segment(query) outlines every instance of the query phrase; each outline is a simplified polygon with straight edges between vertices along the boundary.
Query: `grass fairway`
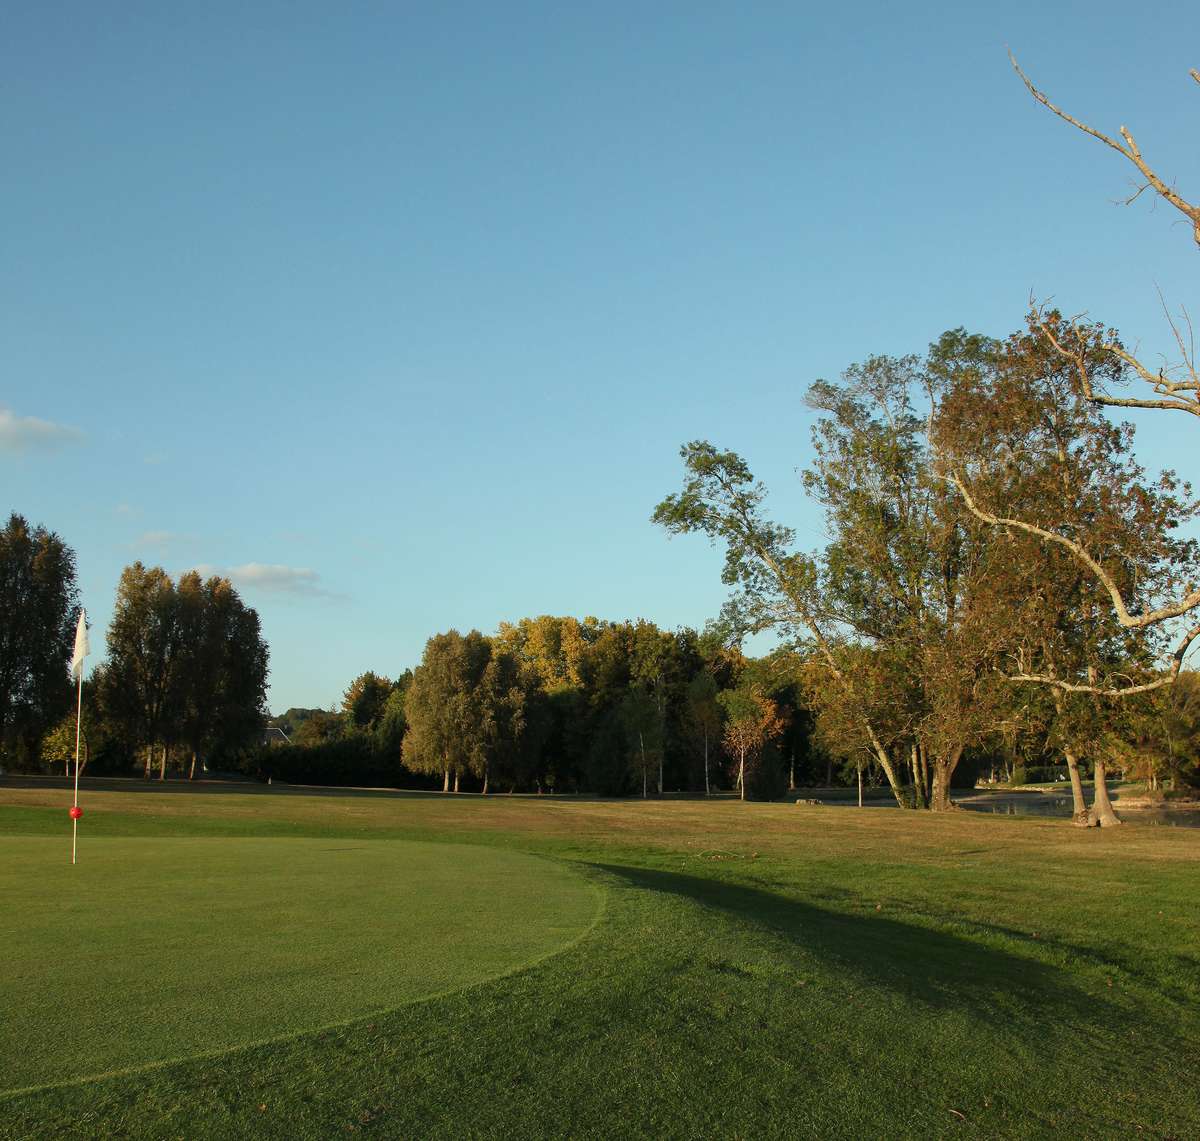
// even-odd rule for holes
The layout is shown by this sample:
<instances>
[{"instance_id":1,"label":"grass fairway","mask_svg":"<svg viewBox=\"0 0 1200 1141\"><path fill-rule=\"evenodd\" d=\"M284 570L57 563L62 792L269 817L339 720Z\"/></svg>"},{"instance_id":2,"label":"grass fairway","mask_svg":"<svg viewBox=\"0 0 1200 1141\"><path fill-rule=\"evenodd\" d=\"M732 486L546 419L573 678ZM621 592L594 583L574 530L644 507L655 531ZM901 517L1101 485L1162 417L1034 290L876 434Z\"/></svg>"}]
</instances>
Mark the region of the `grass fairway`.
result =
<instances>
[{"instance_id":1,"label":"grass fairway","mask_svg":"<svg viewBox=\"0 0 1200 1141\"><path fill-rule=\"evenodd\" d=\"M564 865L494 848L406 841L281 839L109 838L88 841L81 865L66 864L62 840L0 838L0 897L5 900L0 1006L7 1014L0 1064L4 1090L115 1072L310 1030L353 1019L511 971L575 939L588 927L597 909L596 892Z\"/></svg>"},{"instance_id":2,"label":"grass fairway","mask_svg":"<svg viewBox=\"0 0 1200 1141\"><path fill-rule=\"evenodd\" d=\"M154 1067L0 1098L2 1137L535 1137L889 1137L1200 1136L1200 909L1196 903L1200 833L1161 827L1081 833L1057 822L959 813L943 818L896 811L699 802L624 803L491 798L273 792L88 792L85 857L150 845L181 877L171 880L150 861L124 860L107 877L128 925L137 921L139 895L186 901L189 892L221 896L187 873L195 861L170 850L268 851L320 854L322 846L392 850L398 868L411 852L448 843L517 860L534 897L558 874L571 886L582 876L607 896L597 923L586 891L574 926L546 942L564 947L529 967L356 1020L310 1032L289 1023L291 998L255 1015L287 1039L162 1063ZM42 893L58 892L66 827L61 791L0 788L5 866L27 904L3 910L6 948L28 939L23 911L45 914ZM35 964L45 1004L106 1002L103 961L68 976L65 947L60 962ZM206 948L145 947L146 962L183 957L175 982L190 985L200 1023L228 1017L210 1008L231 1005L219 985L201 986ZM365 985L353 969L300 953L290 988L349 1003ZM73 1021L58 1011L26 1019L5 1051L20 1056ZM366 890L335 912L374 940L379 896ZM259 922L250 955L266 953L281 917ZM297 864L281 864L277 890L304 885ZM8 993L29 993L6 965ZM398 929L379 935L405 957ZM111 1049L129 1034L110 1030Z\"/></svg>"}]
</instances>

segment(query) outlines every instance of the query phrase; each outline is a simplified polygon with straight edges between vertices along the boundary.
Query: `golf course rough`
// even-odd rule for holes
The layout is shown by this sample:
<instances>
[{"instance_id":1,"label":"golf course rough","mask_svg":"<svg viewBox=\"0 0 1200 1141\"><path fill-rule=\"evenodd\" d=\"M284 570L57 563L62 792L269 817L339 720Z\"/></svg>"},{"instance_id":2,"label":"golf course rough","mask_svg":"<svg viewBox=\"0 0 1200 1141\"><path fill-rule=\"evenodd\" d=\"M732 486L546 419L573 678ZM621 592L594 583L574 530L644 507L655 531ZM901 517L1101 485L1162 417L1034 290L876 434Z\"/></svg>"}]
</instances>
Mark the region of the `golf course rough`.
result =
<instances>
[{"instance_id":1,"label":"golf course rough","mask_svg":"<svg viewBox=\"0 0 1200 1141\"><path fill-rule=\"evenodd\" d=\"M0 1093L106 1075L336 1025L512 972L574 942L591 927L600 910L601 890L562 862L493 847L400 840L153 838L91 838L75 868L65 858L61 839L0 836L0 929L7 966L0 979L5 1028L0 1040Z\"/></svg>"}]
</instances>

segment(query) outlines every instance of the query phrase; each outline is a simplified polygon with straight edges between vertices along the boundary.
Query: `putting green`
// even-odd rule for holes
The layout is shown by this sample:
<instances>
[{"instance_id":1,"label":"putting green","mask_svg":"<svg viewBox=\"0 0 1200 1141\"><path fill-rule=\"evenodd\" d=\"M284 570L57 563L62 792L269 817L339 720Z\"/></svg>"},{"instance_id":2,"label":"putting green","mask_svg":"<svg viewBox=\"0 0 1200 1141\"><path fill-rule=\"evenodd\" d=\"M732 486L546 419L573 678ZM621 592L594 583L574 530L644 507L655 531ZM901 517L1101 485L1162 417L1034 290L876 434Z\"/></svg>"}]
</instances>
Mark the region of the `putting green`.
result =
<instances>
[{"instance_id":1,"label":"putting green","mask_svg":"<svg viewBox=\"0 0 1200 1141\"><path fill-rule=\"evenodd\" d=\"M98 1075L229 1048L347 1021L512 971L568 944L592 924L600 902L595 888L564 864L495 848L422 842L286 839L87 839L74 869L61 839L0 837L0 1012L0 1091Z\"/></svg>"}]
</instances>

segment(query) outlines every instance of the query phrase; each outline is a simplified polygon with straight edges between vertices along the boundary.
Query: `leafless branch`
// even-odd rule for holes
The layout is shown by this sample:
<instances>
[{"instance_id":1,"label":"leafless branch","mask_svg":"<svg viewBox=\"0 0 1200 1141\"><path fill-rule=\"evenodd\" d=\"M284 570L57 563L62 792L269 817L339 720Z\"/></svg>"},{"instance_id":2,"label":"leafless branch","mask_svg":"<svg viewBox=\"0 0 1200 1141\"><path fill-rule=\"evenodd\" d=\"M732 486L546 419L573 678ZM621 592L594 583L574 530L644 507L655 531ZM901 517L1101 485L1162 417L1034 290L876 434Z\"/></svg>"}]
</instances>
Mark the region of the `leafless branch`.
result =
<instances>
[{"instance_id":1,"label":"leafless branch","mask_svg":"<svg viewBox=\"0 0 1200 1141\"><path fill-rule=\"evenodd\" d=\"M1121 698L1149 692L1172 685L1178 677L1185 657L1192 644L1200 635L1200 625L1196 625L1184 633L1172 655L1167 671L1151 682L1114 688L1093 684L1074 684L1051 675L1033 674L1004 675L1008 681L1034 683L1051 686L1067 693L1085 693L1101 696Z\"/></svg>"},{"instance_id":2,"label":"leafless branch","mask_svg":"<svg viewBox=\"0 0 1200 1141\"><path fill-rule=\"evenodd\" d=\"M1182 358L1180 363L1155 370L1114 340L1098 347L1114 356L1152 388L1156 398L1116 397L1093 386L1087 350L1088 342L1076 319L1070 322L1074 343L1069 343L1055 331L1054 325L1035 303L1033 310L1036 326L1057 353L1073 365L1085 398L1096 404L1108 406L1176 410L1200 416L1200 372L1197 368L1192 323L1185 309L1181 313L1181 320L1188 330L1186 339L1178 321L1168 311L1164 302L1164 312Z\"/></svg>"},{"instance_id":3,"label":"leafless branch","mask_svg":"<svg viewBox=\"0 0 1200 1141\"><path fill-rule=\"evenodd\" d=\"M1046 95L1036 87L1023 71L1010 50L1009 57L1013 67L1033 97L1057 116L1081 131L1120 153L1134 165L1158 195L1177 209L1192 223L1194 240L1200 246L1200 206L1192 205L1158 175L1144 158L1131 132L1125 126L1119 127L1120 142L1076 118L1050 101ZM1189 73L1195 81L1200 82L1200 73L1193 69Z\"/></svg>"}]
</instances>

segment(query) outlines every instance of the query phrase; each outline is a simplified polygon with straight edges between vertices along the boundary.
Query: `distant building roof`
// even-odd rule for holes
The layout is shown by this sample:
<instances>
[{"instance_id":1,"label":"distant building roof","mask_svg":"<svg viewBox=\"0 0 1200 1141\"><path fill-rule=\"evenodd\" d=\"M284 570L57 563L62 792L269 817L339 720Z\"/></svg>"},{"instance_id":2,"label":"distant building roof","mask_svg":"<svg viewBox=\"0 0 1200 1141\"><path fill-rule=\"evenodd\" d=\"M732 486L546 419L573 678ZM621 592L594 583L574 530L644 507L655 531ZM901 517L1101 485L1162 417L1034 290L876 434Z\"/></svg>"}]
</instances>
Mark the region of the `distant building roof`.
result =
<instances>
[{"instance_id":1,"label":"distant building roof","mask_svg":"<svg viewBox=\"0 0 1200 1141\"><path fill-rule=\"evenodd\" d=\"M261 741L262 745L273 745L290 744L290 739L286 733L280 728L276 726L268 726L263 731Z\"/></svg>"}]
</instances>

